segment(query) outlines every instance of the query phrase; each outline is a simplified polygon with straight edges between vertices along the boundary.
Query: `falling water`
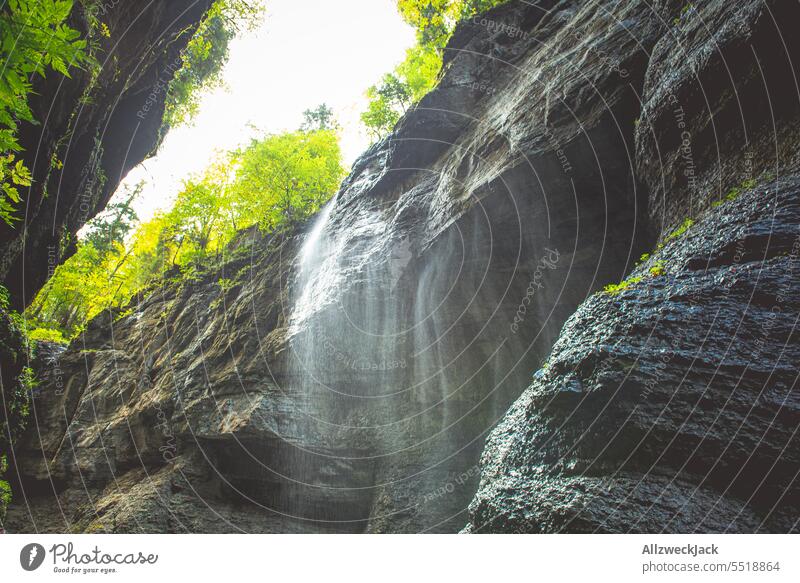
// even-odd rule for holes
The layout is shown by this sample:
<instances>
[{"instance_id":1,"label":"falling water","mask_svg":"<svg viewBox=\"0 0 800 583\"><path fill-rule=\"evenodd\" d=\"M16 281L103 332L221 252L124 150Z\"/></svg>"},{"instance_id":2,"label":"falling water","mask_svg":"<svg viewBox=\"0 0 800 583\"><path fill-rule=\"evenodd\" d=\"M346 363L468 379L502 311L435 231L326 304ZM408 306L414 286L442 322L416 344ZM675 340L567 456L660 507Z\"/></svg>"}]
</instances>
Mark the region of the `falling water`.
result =
<instances>
[{"instance_id":1,"label":"falling water","mask_svg":"<svg viewBox=\"0 0 800 583\"><path fill-rule=\"evenodd\" d=\"M483 213L470 213L434 240L426 242L424 224L403 220L402 213L392 205L348 207L338 198L331 201L320 214L301 248L289 325L288 379L284 390L296 400L297 439L287 440L280 463L286 482L281 511L334 530L382 530L410 530L453 530L464 522L463 511L474 490L478 475L476 466L484 435L517 395L530 373L530 364L518 365L533 341L529 333L511 334L508 328L528 281L518 268L523 241L504 231L505 247L498 251L490 217Z\"/></svg>"}]
</instances>

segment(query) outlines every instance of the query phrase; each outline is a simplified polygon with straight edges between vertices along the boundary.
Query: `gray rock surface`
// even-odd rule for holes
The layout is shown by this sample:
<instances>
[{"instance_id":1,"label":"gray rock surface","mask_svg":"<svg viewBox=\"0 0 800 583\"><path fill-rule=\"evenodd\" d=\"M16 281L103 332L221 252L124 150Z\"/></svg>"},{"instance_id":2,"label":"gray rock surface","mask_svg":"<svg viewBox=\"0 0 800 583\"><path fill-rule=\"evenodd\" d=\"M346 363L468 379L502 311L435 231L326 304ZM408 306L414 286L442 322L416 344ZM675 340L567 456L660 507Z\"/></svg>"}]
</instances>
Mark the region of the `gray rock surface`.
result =
<instances>
[{"instance_id":1,"label":"gray rock surface","mask_svg":"<svg viewBox=\"0 0 800 583\"><path fill-rule=\"evenodd\" d=\"M800 281L797 276L800 247L800 177L796 175L751 190L709 212L683 235L674 239L633 273L642 279L617 294L597 293L567 321L546 365L489 438L483 457L481 485L470 509L471 532L797 532L800 501L798 438L800 403L798 392Z\"/></svg>"},{"instance_id":2,"label":"gray rock surface","mask_svg":"<svg viewBox=\"0 0 800 583\"><path fill-rule=\"evenodd\" d=\"M167 87L181 64L180 54L209 7L211 0L176 0L142 3L129 0L99 3L97 16L111 32L109 38L95 33L91 41L98 45L99 71L72 69L70 79L56 74L36 79L29 103L38 124L20 124L19 141L24 151L22 157L33 176L33 186L24 193L25 205L21 210L22 222L13 228L0 221L0 281L11 291L12 307L20 311L27 306L58 264L74 253L76 232L103 209L128 171L154 152L162 137L162 121ZM82 3L76 1L68 24L86 36L89 27ZM50 167L54 158L62 162L62 169Z\"/></svg>"},{"instance_id":3,"label":"gray rock surface","mask_svg":"<svg viewBox=\"0 0 800 583\"><path fill-rule=\"evenodd\" d=\"M0 282L9 292L9 306L0 305L0 396L5 408L0 434L0 457L11 457L7 441L21 430L24 423L20 412L28 407L28 395L19 380L32 356L8 310L22 311L61 262L75 251L75 234L89 219L102 210L127 172L151 154L160 142L166 87L180 66L180 53L210 5L210 0L174 0L159 2L96 2L97 15L110 32L108 38L95 31L90 40L97 48L100 70L72 68L70 78L55 74L34 78L29 104L37 124L21 122L17 137L23 150L19 156L32 173L32 185L21 192L23 202L18 209L19 222L13 227L0 220ZM67 23L85 37L89 27L83 3L75 2ZM51 164L54 159L62 162L60 169Z\"/></svg>"},{"instance_id":4,"label":"gray rock surface","mask_svg":"<svg viewBox=\"0 0 800 583\"><path fill-rule=\"evenodd\" d=\"M564 2L510 2L460 26L448 47L440 85L401 120L393 134L363 154L333 201L317 219L277 238L244 232L224 264L185 284L166 280L131 306L132 313L99 317L84 335L39 374L46 380L34 403L35 423L16 450L22 496L8 516L11 530L148 532L291 531L401 532L468 531L789 530L796 504L792 473L800 468L795 455L782 453L798 421L791 377L797 354L791 325L793 248L788 241L797 224L796 153L797 93L784 55L797 56L796 46L776 34L775 24L797 20L798 3L710 1L684 11L681 2ZM664 244L634 275L643 278L614 296L595 292L624 278L641 254ZM786 286L785 310L757 345L772 299L751 302ZM726 84L719 79L716 52L741 55L746 49L771 61L737 59ZM758 189L714 208L711 203L745 181ZM697 221L681 237L668 237L689 215ZM686 131L691 132L689 155L680 154ZM223 292L220 277L237 282ZM485 435L499 422L484 450Z\"/></svg>"}]
</instances>

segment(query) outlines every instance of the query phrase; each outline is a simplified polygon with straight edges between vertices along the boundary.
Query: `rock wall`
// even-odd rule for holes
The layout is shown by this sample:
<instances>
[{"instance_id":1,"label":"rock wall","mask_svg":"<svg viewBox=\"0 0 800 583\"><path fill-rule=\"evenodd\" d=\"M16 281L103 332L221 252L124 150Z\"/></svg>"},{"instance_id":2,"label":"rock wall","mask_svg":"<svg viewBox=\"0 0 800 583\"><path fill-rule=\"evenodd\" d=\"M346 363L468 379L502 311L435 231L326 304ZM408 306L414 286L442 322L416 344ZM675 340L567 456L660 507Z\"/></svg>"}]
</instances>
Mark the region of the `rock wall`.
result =
<instances>
[{"instance_id":1,"label":"rock wall","mask_svg":"<svg viewBox=\"0 0 800 583\"><path fill-rule=\"evenodd\" d=\"M490 437L483 456L481 486L470 508L471 532L797 532L800 503L798 436L800 413L797 386L800 352L797 325L799 283L797 273L800 246L800 176L794 175L753 189L709 212L684 235L671 241L633 274L643 279L616 295L596 294L568 320L546 364Z\"/></svg>"},{"instance_id":2,"label":"rock wall","mask_svg":"<svg viewBox=\"0 0 800 583\"><path fill-rule=\"evenodd\" d=\"M785 532L798 530L798 459L794 454L798 426L797 257L799 250L797 156L799 103L794 67L799 47L782 26L799 15L796 4L775 2L705 3L662 15L671 26L651 49L642 97L642 112L635 131L637 175L648 190L648 215L663 244L633 273L630 286L617 295L595 294L568 320L546 364L491 436L483 456L481 486L471 505L469 532ZM685 219L698 221L684 232Z\"/></svg>"},{"instance_id":3,"label":"rock wall","mask_svg":"<svg viewBox=\"0 0 800 583\"><path fill-rule=\"evenodd\" d=\"M210 0L178 0L145 3L120 0L98 3L97 17L108 29L109 37L89 29L82 3L76 2L68 24L97 46L98 70L72 69L70 79L54 73L35 80L29 102L37 124L21 123L18 139L24 151L21 156L33 177L32 187L20 190L23 201L17 213L21 219L13 228L0 221L0 281L9 291L10 305L0 307L0 385L6 412L0 444L0 455L7 455L7 434L15 435L21 427L19 411L27 407L27 389L20 381L20 375L31 360L18 324L6 310L22 311L61 262L74 253L76 232L104 207L128 171L154 152L160 141L166 87L180 66L180 53L210 5Z\"/></svg>"},{"instance_id":4,"label":"rock wall","mask_svg":"<svg viewBox=\"0 0 800 583\"><path fill-rule=\"evenodd\" d=\"M104 207L127 172L153 153L160 141L166 87L180 66L180 53L210 5L212 0L183 0L144 3L124 0L100 3L97 18L109 28L109 37L94 33L91 40L98 46L99 71L73 69L69 78L54 74L36 80L30 106L38 124L21 124L19 141L24 150L22 157L33 175L33 186L22 194L25 201L19 212L21 220L12 228L0 223L0 279L10 291L14 308L20 310L28 304L55 268L74 252L75 233ZM77 1L69 20L69 25L87 35L88 27L82 4ZM61 161L63 168L53 167L52 159Z\"/></svg>"},{"instance_id":5,"label":"rock wall","mask_svg":"<svg viewBox=\"0 0 800 583\"><path fill-rule=\"evenodd\" d=\"M793 278L798 104L791 61L798 48L777 24L797 21L797 4L780 2L704 2L700 8L675 2L565 2L511 2L460 25L447 49L440 85L400 121L394 133L362 155L333 201L317 219L279 237L244 232L224 265L187 282L165 281L131 305L131 313L98 317L83 337L40 367L44 383L34 401L34 425L16 450L21 496L9 516L9 528L20 531L209 532L407 532L468 531L789 530L796 504L792 473L800 468L791 449L796 420ZM596 292L630 273L641 253L656 250L616 295ZM771 319L773 304L786 310Z\"/></svg>"}]
</instances>

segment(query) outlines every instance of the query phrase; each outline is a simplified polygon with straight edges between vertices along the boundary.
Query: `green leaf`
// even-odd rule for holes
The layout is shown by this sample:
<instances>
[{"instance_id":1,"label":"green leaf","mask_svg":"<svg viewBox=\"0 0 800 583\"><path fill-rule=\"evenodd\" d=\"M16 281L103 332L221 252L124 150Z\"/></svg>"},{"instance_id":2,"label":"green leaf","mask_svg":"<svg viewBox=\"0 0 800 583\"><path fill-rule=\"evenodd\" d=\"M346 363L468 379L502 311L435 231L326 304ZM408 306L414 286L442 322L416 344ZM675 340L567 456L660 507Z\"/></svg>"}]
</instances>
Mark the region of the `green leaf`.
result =
<instances>
[{"instance_id":1,"label":"green leaf","mask_svg":"<svg viewBox=\"0 0 800 583\"><path fill-rule=\"evenodd\" d=\"M61 59L57 57L53 57L51 63L51 67L58 72L69 78L70 76L68 72L67 67Z\"/></svg>"},{"instance_id":2,"label":"green leaf","mask_svg":"<svg viewBox=\"0 0 800 583\"><path fill-rule=\"evenodd\" d=\"M32 177L30 172L24 164L23 160L18 160L15 166L12 176L13 181L18 185L23 186L30 186L32 181Z\"/></svg>"}]
</instances>

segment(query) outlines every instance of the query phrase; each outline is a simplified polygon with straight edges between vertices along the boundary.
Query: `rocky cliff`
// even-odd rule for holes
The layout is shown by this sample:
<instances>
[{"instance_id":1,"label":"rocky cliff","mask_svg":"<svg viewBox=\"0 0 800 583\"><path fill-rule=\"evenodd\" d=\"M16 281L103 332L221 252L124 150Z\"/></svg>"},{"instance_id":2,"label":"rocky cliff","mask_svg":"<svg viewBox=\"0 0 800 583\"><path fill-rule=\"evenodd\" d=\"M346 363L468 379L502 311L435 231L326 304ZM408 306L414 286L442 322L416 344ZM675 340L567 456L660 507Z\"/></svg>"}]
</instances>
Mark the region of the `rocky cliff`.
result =
<instances>
[{"instance_id":1,"label":"rocky cliff","mask_svg":"<svg viewBox=\"0 0 800 583\"><path fill-rule=\"evenodd\" d=\"M128 171L154 152L162 136L162 120L167 86L181 65L180 54L210 5L210 0L182 0L142 3L118 0L96 3L95 16L105 27L106 35L92 28L83 4L77 1L67 23L89 41L99 64L84 69L72 68L69 78L54 73L35 80L29 103L37 124L21 123L18 140L24 150L21 157L32 173L33 185L21 191L23 202L17 212L21 220L12 227L0 221L0 282L9 291L10 305L0 305L0 385L4 404L3 435L0 439L0 455L8 454L6 440L20 429L20 412L27 407L26 387L20 380L31 359L18 324L7 310L22 311L61 262L75 252L75 233L104 207Z\"/></svg>"},{"instance_id":2,"label":"rocky cliff","mask_svg":"<svg viewBox=\"0 0 800 583\"><path fill-rule=\"evenodd\" d=\"M16 450L20 494L7 527L18 531L212 532L348 531L365 532L508 531L790 531L798 511L796 432L798 424L795 260L798 250L797 130L800 106L792 63L799 46L782 28L800 15L796 2L511 2L461 25L446 50L444 74L437 88L401 120L394 133L362 155L336 197L314 221L279 237L243 232L224 264L187 281L166 280L132 304L129 313L105 314L65 351L42 348L31 427Z\"/></svg>"},{"instance_id":3,"label":"rocky cliff","mask_svg":"<svg viewBox=\"0 0 800 583\"><path fill-rule=\"evenodd\" d=\"M70 79L56 74L36 79L30 107L38 124L22 124L19 138L24 161L33 174L33 186L24 193L25 203L19 214L22 220L12 228L0 222L0 279L10 292L14 308L20 310L28 304L58 264L74 253L75 232L104 207L128 171L154 152L161 138L161 127L167 86L181 66L180 54L210 5L212 0L184 0L143 3L128 0L98 3L96 18L107 27L107 35L92 33L82 3L77 1L68 22L94 45L99 66L72 70Z\"/></svg>"}]
</instances>

